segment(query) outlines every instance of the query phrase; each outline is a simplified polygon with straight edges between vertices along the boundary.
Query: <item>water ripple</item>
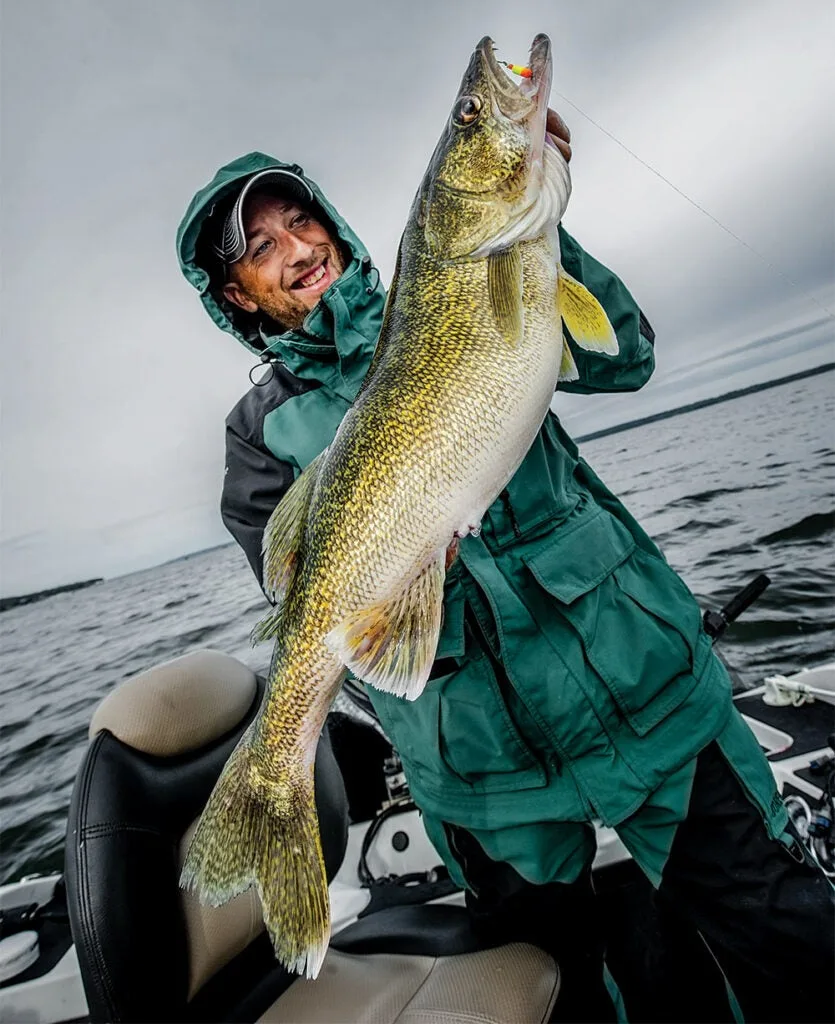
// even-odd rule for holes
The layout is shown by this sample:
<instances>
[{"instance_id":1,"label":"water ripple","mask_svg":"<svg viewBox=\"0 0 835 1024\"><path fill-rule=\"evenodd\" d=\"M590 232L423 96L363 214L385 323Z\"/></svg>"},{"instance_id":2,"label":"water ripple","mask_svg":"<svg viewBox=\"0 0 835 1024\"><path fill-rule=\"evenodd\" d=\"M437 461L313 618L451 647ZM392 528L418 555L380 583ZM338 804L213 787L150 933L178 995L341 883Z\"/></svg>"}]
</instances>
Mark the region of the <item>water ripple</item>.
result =
<instances>
[{"instance_id":1,"label":"water ripple","mask_svg":"<svg viewBox=\"0 0 835 1024\"><path fill-rule=\"evenodd\" d=\"M835 531L835 511L815 513L806 516L794 523L761 537L761 543L766 544L794 543L815 540L827 537Z\"/></svg>"}]
</instances>

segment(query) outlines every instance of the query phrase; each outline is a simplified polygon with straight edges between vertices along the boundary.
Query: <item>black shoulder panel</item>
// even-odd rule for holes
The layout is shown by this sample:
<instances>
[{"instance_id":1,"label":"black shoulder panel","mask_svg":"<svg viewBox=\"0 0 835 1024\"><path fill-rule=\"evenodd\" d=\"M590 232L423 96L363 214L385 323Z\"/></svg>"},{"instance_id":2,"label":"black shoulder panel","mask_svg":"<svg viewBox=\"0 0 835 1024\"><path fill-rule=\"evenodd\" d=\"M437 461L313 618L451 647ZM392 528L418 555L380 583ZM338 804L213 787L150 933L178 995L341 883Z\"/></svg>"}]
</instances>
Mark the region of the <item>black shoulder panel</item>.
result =
<instances>
[{"instance_id":1,"label":"black shoulder panel","mask_svg":"<svg viewBox=\"0 0 835 1024\"><path fill-rule=\"evenodd\" d=\"M263 531L272 512L294 480L293 467L275 457L266 446L263 439L265 417L288 400L320 386L319 382L297 378L283 364L273 363L266 381L251 388L235 406L226 419L226 466L221 502L221 515L225 525L244 551L258 581L262 584L262 561L261 546Z\"/></svg>"},{"instance_id":2,"label":"black shoulder panel","mask_svg":"<svg viewBox=\"0 0 835 1024\"><path fill-rule=\"evenodd\" d=\"M263 447L263 427L265 417L289 399L321 387L320 382L297 377L285 366L278 362L270 363L262 382L253 386L232 409L226 420L227 427L249 442Z\"/></svg>"}]
</instances>

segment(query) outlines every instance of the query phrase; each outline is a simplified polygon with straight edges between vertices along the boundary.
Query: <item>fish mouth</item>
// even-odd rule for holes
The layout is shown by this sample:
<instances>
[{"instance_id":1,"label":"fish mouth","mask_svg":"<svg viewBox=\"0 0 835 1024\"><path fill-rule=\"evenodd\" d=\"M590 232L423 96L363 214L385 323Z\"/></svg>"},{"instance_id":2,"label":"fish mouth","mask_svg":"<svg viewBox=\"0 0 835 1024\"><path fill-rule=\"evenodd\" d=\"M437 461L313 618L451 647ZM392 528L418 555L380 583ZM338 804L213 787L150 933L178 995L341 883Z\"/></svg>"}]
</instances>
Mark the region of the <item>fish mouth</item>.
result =
<instances>
[{"instance_id":1,"label":"fish mouth","mask_svg":"<svg viewBox=\"0 0 835 1024\"><path fill-rule=\"evenodd\" d=\"M476 47L475 55L480 64L483 75L489 86L492 100L503 115L514 121L525 121L531 136L533 147L532 157L535 163L541 161L545 138L545 128L552 77L552 54L550 38L541 32L534 37L529 53L528 66L531 72L530 78L515 79L501 65L495 55L495 46L490 36L485 36Z\"/></svg>"}]
</instances>

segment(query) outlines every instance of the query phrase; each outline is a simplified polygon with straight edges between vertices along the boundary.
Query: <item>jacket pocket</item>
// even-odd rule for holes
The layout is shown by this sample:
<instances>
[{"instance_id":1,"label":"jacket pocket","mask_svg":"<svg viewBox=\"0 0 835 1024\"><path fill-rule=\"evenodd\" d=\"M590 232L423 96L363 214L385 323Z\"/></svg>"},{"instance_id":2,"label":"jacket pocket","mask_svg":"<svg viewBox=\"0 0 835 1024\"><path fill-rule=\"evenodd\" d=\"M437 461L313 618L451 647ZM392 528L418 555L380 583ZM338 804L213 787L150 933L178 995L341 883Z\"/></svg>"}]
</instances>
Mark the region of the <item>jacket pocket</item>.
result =
<instances>
[{"instance_id":1,"label":"jacket pocket","mask_svg":"<svg viewBox=\"0 0 835 1024\"><path fill-rule=\"evenodd\" d=\"M698 604L667 562L638 548L632 535L617 519L602 509L585 507L577 518L558 528L538 549L522 556L539 584L556 599L554 610L566 620L580 638L586 658L635 732L643 736L678 706L694 687L703 652L698 644L701 620Z\"/></svg>"},{"instance_id":2,"label":"jacket pocket","mask_svg":"<svg viewBox=\"0 0 835 1024\"><path fill-rule=\"evenodd\" d=\"M449 770L474 790L485 792L503 792L538 787L547 782L545 770L525 742L510 714L489 659L481 653L469 659L457 672L437 681L439 693L439 747L442 759Z\"/></svg>"},{"instance_id":3,"label":"jacket pocket","mask_svg":"<svg viewBox=\"0 0 835 1024\"><path fill-rule=\"evenodd\" d=\"M430 681L425 692L415 702L387 702L384 727L406 763L422 769L421 785L433 789L486 792L502 792L534 788L547 783L545 769L525 743L508 711L492 668L485 655L469 658L452 673Z\"/></svg>"}]
</instances>

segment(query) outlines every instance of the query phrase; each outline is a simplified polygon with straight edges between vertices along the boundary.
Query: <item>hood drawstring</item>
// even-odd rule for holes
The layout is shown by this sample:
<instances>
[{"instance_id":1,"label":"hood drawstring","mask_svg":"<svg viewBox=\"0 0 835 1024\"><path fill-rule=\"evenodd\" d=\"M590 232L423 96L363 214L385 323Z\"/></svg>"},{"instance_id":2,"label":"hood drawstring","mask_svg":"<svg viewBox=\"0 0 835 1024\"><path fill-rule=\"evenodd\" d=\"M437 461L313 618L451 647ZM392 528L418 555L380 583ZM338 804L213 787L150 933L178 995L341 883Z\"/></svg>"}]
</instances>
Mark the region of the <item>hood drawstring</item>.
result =
<instances>
[{"instance_id":1,"label":"hood drawstring","mask_svg":"<svg viewBox=\"0 0 835 1024\"><path fill-rule=\"evenodd\" d=\"M278 361L278 357L274 353L266 352L260 356L260 362L251 368L248 375L250 381L253 386L260 387L270 383L274 376L274 371L273 364ZM269 366L270 373L258 380L254 379L253 374L265 364Z\"/></svg>"},{"instance_id":2,"label":"hood drawstring","mask_svg":"<svg viewBox=\"0 0 835 1024\"><path fill-rule=\"evenodd\" d=\"M362 265L368 274L376 273L377 277L375 283L366 287L366 294L370 295L374 293L379 284L381 279L379 271L377 267L373 265L369 256L363 256L361 260Z\"/></svg>"}]
</instances>

